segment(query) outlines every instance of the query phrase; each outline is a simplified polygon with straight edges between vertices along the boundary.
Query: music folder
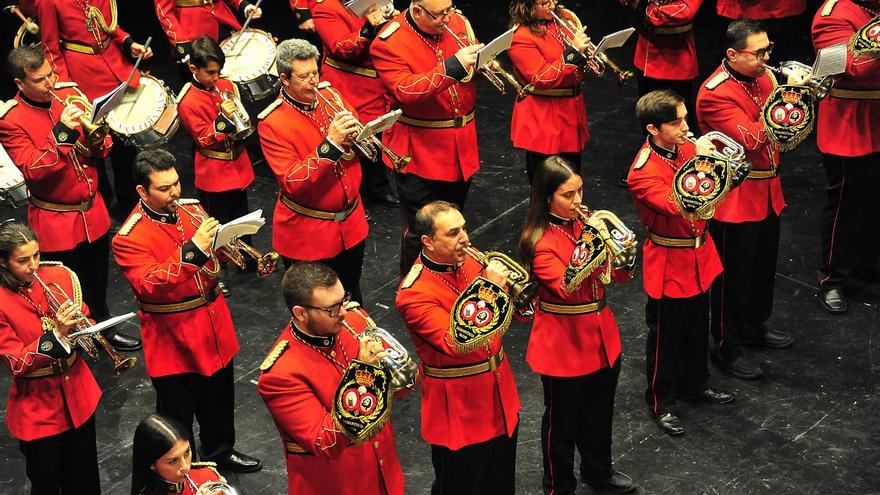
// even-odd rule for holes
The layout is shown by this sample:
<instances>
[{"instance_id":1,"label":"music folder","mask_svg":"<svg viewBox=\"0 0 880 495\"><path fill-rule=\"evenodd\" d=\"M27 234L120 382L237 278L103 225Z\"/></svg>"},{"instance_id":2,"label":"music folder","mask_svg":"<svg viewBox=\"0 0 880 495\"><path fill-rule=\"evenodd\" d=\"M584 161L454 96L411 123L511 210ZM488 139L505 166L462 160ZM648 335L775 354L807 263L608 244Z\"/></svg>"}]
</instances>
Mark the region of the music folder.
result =
<instances>
[{"instance_id":1,"label":"music folder","mask_svg":"<svg viewBox=\"0 0 880 495\"><path fill-rule=\"evenodd\" d=\"M120 104L125 95L127 84L123 82L112 90L106 94L98 97L92 102L92 114L88 118L89 122L99 123L115 108Z\"/></svg>"},{"instance_id":2,"label":"music folder","mask_svg":"<svg viewBox=\"0 0 880 495\"><path fill-rule=\"evenodd\" d=\"M378 10L389 4L393 4L393 0L352 0L345 5L355 16L363 18L374 5Z\"/></svg>"},{"instance_id":3,"label":"music folder","mask_svg":"<svg viewBox=\"0 0 880 495\"><path fill-rule=\"evenodd\" d=\"M397 109L371 121L364 126L355 139L357 141L362 141L370 136L375 135L388 129L395 123L402 114L402 110Z\"/></svg>"},{"instance_id":4,"label":"music folder","mask_svg":"<svg viewBox=\"0 0 880 495\"><path fill-rule=\"evenodd\" d=\"M511 45L513 34L517 28L512 28L499 36L484 46L477 54L477 60L475 68L478 69L495 59L497 55L508 49Z\"/></svg>"},{"instance_id":5,"label":"music folder","mask_svg":"<svg viewBox=\"0 0 880 495\"><path fill-rule=\"evenodd\" d=\"M816 59L812 68L812 78L817 79L821 79L825 77L843 73L846 69L847 57L847 42L841 42L818 50Z\"/></svg>"},{"instance_id":6,"label":"music folder","mask_svg":"<svg viewBox=\"0 0 880 495\"><path fill-rule=\"evenodd\" d=\"M218 230L211 248L216 250L218 247L226 245L238 238L243 236L255 234L265 223L261 208L220 226Z\"/></svg>"},{"instance_id":7,"label":"music folder","mask_svg":"<svg viewBox=\"0 0 880 495\"><path fill-rule=\"evenodd\" d=\"M615 48L623 46L630 37L635 32L635 28L632 27L609 34L602 38L602 39L596 47L594 54L594 56L602 53L608 49Z\"/></svg>"},{"instance_id":8,"label":"music folder","mask_svg":"<svg viewBox=\"0 0 880 495\"><path fill-rule=\"evenodd\" d=\"M68 339L72 340L78 337L96 333L128 320L134 317L136 313L130 312L125 314L113 317L90 326L80 331L67 334Z\"/></svg>"}]
</instances>

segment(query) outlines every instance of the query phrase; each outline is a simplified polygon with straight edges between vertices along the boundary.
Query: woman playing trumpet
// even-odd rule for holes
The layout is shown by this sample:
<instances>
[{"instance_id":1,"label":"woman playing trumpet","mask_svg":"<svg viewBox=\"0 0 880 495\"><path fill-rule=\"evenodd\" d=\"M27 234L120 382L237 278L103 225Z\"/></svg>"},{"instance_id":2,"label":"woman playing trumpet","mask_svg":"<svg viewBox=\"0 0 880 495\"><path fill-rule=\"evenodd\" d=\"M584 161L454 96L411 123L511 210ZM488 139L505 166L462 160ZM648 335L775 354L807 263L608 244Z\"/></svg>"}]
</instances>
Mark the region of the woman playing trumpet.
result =
<instances>
[{"instance_id":1,"label":"woman playing trumpet","mask_svg":"<svg viewBox=\"0 0 880 495\"><path fill-rule=\"evenodd\" d=\"M100 482L97 459L94 415L101 392L89 368L72 348L67 336L83 315L89 315L88 308L71 302L64 293L47 295L43 285L34 280L37 273L48 284L56 283L66 294L73 294L78 285L76 275L59 263L40 263L40 245L33 231L24 224L16 221L0 223L0 355L3 363L14 377L7 405L6 422L10 433L19 440L33 494L100 494ZM64 302L55 309L50 301L52 297Z\"/></svg>"},{"instance_id":2,"label":"woman playing trumpet","mask_svg":"<svg viewBox=\"0 0 880 495\"><path fill-rule=\"evenodd\" d=\"M610 309L606 308L604 274L610 273L613 280L623 282L633 278L634 257L625 262L597 249L590 257L594 268L576 289L565 282L568 267L584 249L579 243L593 232L583 219L588 215L582 207L583 181L571 164L557 156L551 156L540 164L533 182L529 210L520 240L521 258L541 284L526 359L532 370L540 374L543 386L545 408L541 431L544 472L543 483L545 493L574 493L577 483L574 473L574 448L578 449L581 457L580 476L588 484L618 493L629 493L636 487L629 475L613 470L611 459L611 434L615 391L620 371L621 343L617 325Z\"/></svg>"}]
</instances>

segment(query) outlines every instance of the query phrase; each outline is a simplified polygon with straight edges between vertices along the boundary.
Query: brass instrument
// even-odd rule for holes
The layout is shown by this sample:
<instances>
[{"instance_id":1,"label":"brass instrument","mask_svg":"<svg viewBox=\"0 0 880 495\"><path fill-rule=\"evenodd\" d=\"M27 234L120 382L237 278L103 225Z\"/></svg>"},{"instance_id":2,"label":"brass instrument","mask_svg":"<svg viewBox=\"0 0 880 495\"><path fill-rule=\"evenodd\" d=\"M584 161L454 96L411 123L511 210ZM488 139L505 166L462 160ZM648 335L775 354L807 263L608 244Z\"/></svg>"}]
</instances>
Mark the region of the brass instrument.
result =
<instances>
[{"instance_id":1,"label":"brass instrument","mask_svg":"<svg viewBox=\"0 0 880 495\"><path fill-rule=\"evenodd\" d=\"M235 238L227 244L217 247L215 251L223 254L234 264L243 270L246 266L245 256L253 259L257 261L257 272L260 277L268 276L276 270L280 255L274 251L269 251L264 254L242 241L241 239ZM203 216L194 214L183 207L179 201L175 200L174 204L178 207L178 211L182 211L187 214L190 218L200 226L205 219Z\"/></svg>"},{"instance_id":2,"label":"brass instrument","mask_svg":"<svg viewBox=\"0 0 880 495\"><path fill-rule=\"evenodd\" d=\"M522 86L509 72L504 69L497 60L493 59L479 68L478 71L484 77L502 94L506 94L505 81L510 84L517 93L516 97L517 101L521 101L527 97L534 88L533 84L529 84ZM444 25L445 29L455 40L460 49L468 46L450 29L448 25Z\"/></svg>"},{"instance_id":3,"label":"brass instrument","mask_svg":"<svg viewBox=\"0 0 880 495\"><path fill-rule=\"evenodd\" d=\"M3 10L16 16L22 21L22 26L29 34L33 35L37 35L39 32L39 26L33 22L33 18L25 16L17 5L10 5L3 8Z\"/></svg>"},{"instance_id":4,"label":"brass instrument","mask_svg":"<svg viewBox=\"0 0 880 495\"><path fill-rule=\"evenodd\" d=\"M113 361L112 374L117 377L138 363L137 357L125 357L110 344L100 332L90 334L84 334L74 339L75 344L79 345L91 358L96 360L100 357L96 344L100 345ZM54 282L46 284L35 271L33 276L41 286L45 294L51 310L56 313L66 303L74 303L60 286ZM79 322L74 326L76 333L89 328L87 317L79 311L75 316ZM62 295L66 300L60 301L53 290Z\"/></svg>"},{"instance_id":5,"label":"brass instrument","mask_svg":"<svg viewBox=\"0 0 880 495\"><path fill-rule=\"evenodd\" d=\"M581 221L594 227L599 231L600 235L610 252L612 259L612 267L617 268L632 265L635 259L637 242L635 234L621 221L617 215L607 210L596 210L587 218L588 209L583 204L577 213Z\"/></svg>"},{"instance_id":6,"label":"brass instrument","mask_svg":"<svg viewBox=\"0 0 880 495\"><path fill-rule=\"evenodd\" d=\"M85 115L81 115L78 120L83 129L85 135L89 142L96 145L101 143L109 132L109 128L103 123L95 123L90 121ZM50 91L51 96L62 105L65 107L69 105L80 105L85 114L90 114L93 108L91 103L86 97L78 95L69 95L62 100L54 92Z\"/></svg>"},{"instance_id":7,"label":"brass instrument","mask_svg":"<svg viewBox=\"0 0 880 495\"><path fill-rule=\"evenodd\" d=\"M731 174L735 182L745 178L752 169L752 164L746 157L745 151L742 145L741 145L725 134L718 131L711 131L704 134L704 136L709 138L714 144L717 143L715 151L710 152L711 156L727 160L731 166ZM696 140L692 134L688 133L684 138L696 145Z\"/></svg>"},{"instance_id":8,"label":"brass instrument","mask_svg":"<svg viewBox=\"0 0 880 495\"><path fill-rule=\"evenodd\" d=\"M588 42L587 47L588 66L597 75L603 75L607 68L616 76L618 85L623 85L634 76L633 71L622 69L604 53L595 54L596 46L592 42ZM572 26L553 11L550 12L559 29L565 43L569 47L573 47L573 42L576 32Z\"/></svg>"},{"instance_id":9,"label":"brass instrument","mask_svg":"<svg viewBox=\"0 0 880 495\"><path fill-rule=\"evenodd\" d=\"M238 495L238 491L226 482L220 481L207 481L198 486L187 472L184 476L189 484L194 495Z\"/></svg>"},{"instance_id":10,"label":"brass instrument","mask_svg":"<svg viewBox=\"0 0 880 495\"><path fill-rule=\"evenodd\" d=\"M797 61L786 61L780 63L778 68L767 64L763 66L778 76L782 76L786 78L793 73L799 73L804 75L807 80L806 86L810 87L818 100L825 98L831 90L834 82L833 77L829 75L819 79L812 77L812 67Z\"/></svg>"},{"instance_id":11,"label":"brass instrument","mask_svg":"<svg viewBox=\"0 0 880 495\"><path fill-rule=\"evenodd\" d=\"M354 140L352 144L355 150L370 161L375 161L380 151L386 154L391 161L395 171L401 171L408 165L411 160L411 155L400 156L392 150L373 134L360 141ZM321 81L316 85L318 97L329 107L333 114L330 116L331 120L335 119L338 114L347 110L338 95L334 94L334 98L332 101L322 94L320 90L331 86L329 82L325 81ZM355 132L360 133L365 126L358 121Z\"/></svg>"},{"instance_id":12,"label":"brass instrument","mask_svg":"<svg viewBox=\"0 0 880 495\"><path fill-rule=\"evenodd\" d=\"M346 322L342 321L345 327L357 340L368 339L375 339L386 344L388 355L380 361L391 375L391 391L395 392L404 389L413 390L418 376L418 365L412 358L404 346L388 331L378 326L371 326L365 329L360 335Z\"/></svg>"},{"instance_id":13,"label":"brass instrument","mask_svg":"<svg viewBox=\"0 0 880 495\"><path fill-rule=\"evenodd\" d=\"M509 288L509 292L517 309L521 310L529 307L536 295L539 286L536 282L530 281L530 277L527 270L508 256L499 252L483 252L470 245L465 248L466 253L485 267L493 260L498 260L510 270L505 285Z\"/></svg>"},{"instance_id":14,"label":"brass instrument","mask_svg":"<svg viewBox=\"0 0 880 495\"><path fill-rule=\"evenodd\" d=\"M231 101L235 102L236 110L229 118L234 124L235 130L228 134L232 140L238 141L246 139L255 131L250 118L240 99L232 91L219 91L222 101Z\"/></svg>"}]
</instances>

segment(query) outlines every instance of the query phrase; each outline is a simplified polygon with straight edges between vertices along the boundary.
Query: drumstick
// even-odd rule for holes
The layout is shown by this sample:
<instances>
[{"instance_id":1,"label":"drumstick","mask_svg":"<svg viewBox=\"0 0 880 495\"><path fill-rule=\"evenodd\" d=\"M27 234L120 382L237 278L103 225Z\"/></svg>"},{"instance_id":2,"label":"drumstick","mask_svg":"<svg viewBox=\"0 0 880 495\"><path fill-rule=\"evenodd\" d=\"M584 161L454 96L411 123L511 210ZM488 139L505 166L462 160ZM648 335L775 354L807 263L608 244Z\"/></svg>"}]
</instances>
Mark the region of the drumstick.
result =
<instances>
[{"instance_id":1,"label":"drumstick","mask_svg":"<svg viewBox=\"0 0 880 495\"><path fill-rule=\"evenodd\" d=\"M247 17L243 25L241 30L235 35L235 38L229 49L229 53L231 53L236 45L241 35L248 27L252 19L253 14L259 7L263 0L258 0L254 5L255 8L251 10L251 13Z\"/></svg>"},{"instance_id":2,"label":"drumstick","mask_svg":"<svg viewBox=\"0 0 880 495\"><path fill-rule=\"evenodd\" d=\"M143 59L144 55L146 54L150 44L152 40L152 36L148 36L143 46L143 49L141 53L137 58L135 62L131 72L126 80L125 85L127 86L133 77ZM129 106L129 110L127 116L131 114L135 106L134 104Z\"/></svg>"},{"instance_id":3,"label":"drumstick","mask_svg":"<svg viewBox=\"0 0 880 495\"><path fill-rule=\"evenodd\" d=\"M30 19L26 18L18 7L19 6L11 5L12 6L5 7L4 10L13 14L19 17L29 33L33 35L37 34L39 32L39 28L37 24L33 23Z\"/></svg>"}]
</instances>

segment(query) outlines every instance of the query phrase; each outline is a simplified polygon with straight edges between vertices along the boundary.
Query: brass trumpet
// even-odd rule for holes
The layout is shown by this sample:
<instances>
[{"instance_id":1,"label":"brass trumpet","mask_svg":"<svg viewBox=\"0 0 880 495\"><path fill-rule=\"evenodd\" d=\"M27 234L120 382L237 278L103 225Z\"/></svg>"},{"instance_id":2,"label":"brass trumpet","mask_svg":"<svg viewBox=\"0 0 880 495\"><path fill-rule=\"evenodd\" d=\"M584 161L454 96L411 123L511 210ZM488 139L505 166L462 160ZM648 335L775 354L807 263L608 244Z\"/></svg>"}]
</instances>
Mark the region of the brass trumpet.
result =
<instances>
[{"instance_id":1,"label":"brass trumpet","mask_svg":"<svg viewBox=\"0 0 880 495\"><path fill-rule=\"evenodd\" d=\"M231 91L219 91L222 101L232 100L235 104L236 110L229 118L234 124L235 130L228 134L232 140L238 141L246 139L255 131L250 118L240 99Z\"/></svg>"},{"instance_id":2,"label":"brass trumpet","mask_svg":"<svg viewBox=\"0 0 880 495\"><path fill-rule=\"evenodd\" d=\"M217 247L216 251L226 256L230 262L243 269L246 267L245 255L257 261L257 270L258 276L263 277L268 276L276 270L280 255L274 251L269 251L264 254L242 241L241 239L236 238L227 244ZM186 210L180 202L175 199L174 204L178 207L178 211L182 211L188 215L192 221L200 225L205 219L202 215L198 215Z\"/></svg>"},{"instance_id":3,"label":"brass trumpet","mask_svg":"<svg viewBox=\"0 0 880 495\"><path fill-rule=\"evenodd\" d=\"M711 131L704 134L704 136L709 138L714 144L717 143L715 151L710 152L711 156L727 160L730 164L733 178L735 183L746 177L752 169L752 164L746 157L745 151L742 145L741 145L725 134L718 131ZM692 133L688 133L685 137L685 139L696 145L696 140Z\"/></svg>"},{"instance_id":4,"label":"brass trumpet","mask_svg":"<svg viewBox=\"0 0 880 495\"><path fill-rule=\"evenodd\" d=\"M595 54L596 46L592 42L588 42L587 49L588 65L595 74L601 76L608 69L616 76L618 85L623 85L634 76L633 71L622 69L604 53ZM577 31L566 21L561 18L554 11L550 11L559 29L565 43L567 47L573 47L573 41Z\"/></svg>"},{"instance_id":5,"label":"brass trumpet","mask_svg":"<svg viewBox=\"0 0 880 495\"><path fill-rule=\"evenodd\" d=\"M99 353L96 344L100 345L113 361L112 374L117 377L138 363L137 357L125 357L112 346L100 332L90 334L84 334L74 339L75 344L80 346L93 360L99 359ZM35 271L34 277L43 289L52 312L57 313L65 303L74 303L60 286L54 282L46 284ZM79 311L75 316L79 321L74 327L76 332L82 331L89 328L87 317ZM55 293L59 293L64 297L64 301L59 300Z\"/></svg>"},{"instance_id":6,"label":"brass trumpet","mask_svg":"<svg viewBox=\"0 0 880 495\"><path fill-rule=\"evenodd\" d=\"M465 248L466 253L485 267L493 260L498 260L510 270L505 284L509 289L510 294L516 307L521 310L529 307L536 295L539 286L536 282L530 281L530 277L528 271L518 263L505 254L498 252L483 252L470 245Z\"/></svg>"},{"instance_id":7,"label":"brass trumpet","mask_svg":"<svg viewBox=\"0 0 880 495\"><path fill-rule=\"evenodd\" d=\"M361 141L354 140L353 145L354 149L360 154L371 161L375 161L380 151L388 156L391 161L395 171L400 172L408 165L411 160L411 155L400 156L392 150L373 134ZM334 94L334 98L332 101L322 94L320 90L332 86L328 81L320 81L316 87L318 96L331 110L333 114L330 119L335 119L336 115L347 110L338 95ZM356 132L359 133L363 130L363 124L359 122L356 127Z\"/></svg>"},{"instance_id":8,"label":"brass trumpet","mask_svg":"<svg viewBox=\"0 0 880 495\"><path fill-rule=\"evenodd\" d=\"M793 73L802 73L808 80L806 85L811 88L818 100L825 98L831 90L834 82L833 76L829 76L819 79L812 77L812 67L797 61L786 61L780 63L778 68L767 64L763 66L778 76L787 77Z\"/></svg>"},{"instance_id":9,"label":"brass trumpet","mask_svg":"<svg viewBox=\"0 0 880 495\"><path fill-rule=\"evenodd\" d=\"M343 321L345 327L357 340L370 339L376 339L387 344L388 355L380 361L392 376L390 388L392 392L407 389L412 390L415 386L418 374L418 364L413 360L404 346L389 332L381 327L375 326L368 327L359 335L347 322Z\"/></svg>"},{"instance_id":10,"label":"brass trumpet","mask_svg":"<svg viewBox=\"0 0 880 495\"><path fill-rule=\"evenodd\" d=\"M91 122L85 115L81 115L78 120L83 129L84 134L90 143L97 145L106 137L109 131L107 124ZM51 96L63 106L76 105L81 106L85 114L90 114L93 108L91 102L85 97L78 95L69 95L62 100L52 91L50 91Z\"/></svg>"},{"instance_id":11,"label":"brass trumpet","mask_svg":"<svg viewBox=\"0 0 880 495\"><path fill-rule=\"evenodd\" d=\"M617 268L633 264L636 254L635 248L638 244L635 234L621 221L617 215L607 210L596 210L588 217L589 210L582 204L577 213L581 221L592 226L597 229L610 252L612 259L612 267Z\"/></svg>"}]
</instances>

